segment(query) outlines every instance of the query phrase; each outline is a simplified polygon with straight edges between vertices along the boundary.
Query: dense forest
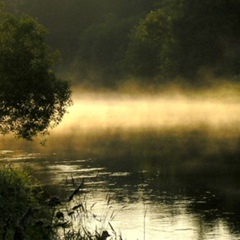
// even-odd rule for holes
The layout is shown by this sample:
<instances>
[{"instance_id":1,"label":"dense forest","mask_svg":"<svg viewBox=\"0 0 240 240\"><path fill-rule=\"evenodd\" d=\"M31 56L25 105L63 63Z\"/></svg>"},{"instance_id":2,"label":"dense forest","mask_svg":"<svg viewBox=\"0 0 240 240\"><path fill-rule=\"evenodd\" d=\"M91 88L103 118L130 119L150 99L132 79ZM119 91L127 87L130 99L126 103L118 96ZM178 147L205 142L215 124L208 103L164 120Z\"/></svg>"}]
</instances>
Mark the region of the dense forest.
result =
<instances>
[{"instance_id":1,"label":"dense forest","mask_svg":"<svg viewBox=\"0 0 240 240\"><path fill-rule=\"evenodd\" d=\"M115 87L128 79L134 79L146 85L157 84L172 81L176 79L184 79L194 85L205 82L205 76L210 74L215 77L224 77L230 79L237 79L240 72L240 0L122 0L5 0L6 8L17 14L26 13L34 17L49 29L49 44L53 47L60 50L62 54L62 62L58 70L62 74L73 75L73 84L83 84L94 87Z\"/></svg>"}]
</instances>

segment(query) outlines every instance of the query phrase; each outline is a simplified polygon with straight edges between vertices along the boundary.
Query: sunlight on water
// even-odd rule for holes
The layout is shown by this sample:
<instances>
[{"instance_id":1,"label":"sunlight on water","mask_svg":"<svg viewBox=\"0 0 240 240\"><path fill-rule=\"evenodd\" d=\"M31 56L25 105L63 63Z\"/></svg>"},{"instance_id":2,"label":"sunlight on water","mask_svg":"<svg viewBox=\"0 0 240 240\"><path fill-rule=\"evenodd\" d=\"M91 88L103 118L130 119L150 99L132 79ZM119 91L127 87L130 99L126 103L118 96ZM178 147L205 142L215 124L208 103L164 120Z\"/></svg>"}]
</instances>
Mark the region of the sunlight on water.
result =
<instances>
[{"instance_id":1,"label":"sunlight on water","mask_svg":"<svg viewBox=\"0 0 240 240\"><path fill-rule=\"evenodd\" d=\"M216 221L215 226L206 224L200 215L188 212L186 209L190 201L181 200L178 205L177 203L171 206L167 206L164 204L156 204L144 205L141 201L127 204L126 208L121 210L121 204L115 202L110 210L117 212L116 217L110 222L117 234L121 234L124 239L138 240L151 239L156 240L160 239L169 240L181 240L204 239L211 239L209 240L218 239L225 240L234 239L227 225L221 220ZM99 206L96 204L94 213L98 216L104 216L107 210L103 211L104 205ZM93 196L94 201L103 202L104 196L98 196Z\"/></svg>"},{"instance_id":2,"label":"sunlight on water","mask_svg":"<svg viewBox=\"0 0 240 240\"><path fill-rule=\"evenodd\" d=\"M149 95L140 94L104 93L74 93L73 98L74 104L59 126L51 132L45 148L34 142L28 143L14 139L2 137L0 155L4 161L12 157L11 162L26 164L36 170L36 175L41 181L43 185L57 185L68 187L84 178L88 205L93 207L101 216L104 203L106 206L106 195L112 195L116 196L111 208L119 212L111 223L117 233L122 232L123 239L132 240L178 240L207 239L234 240L239 238L238 205L235 209L234 200L238 203L239 175L239 145L240 107L238 94L225 90L220 93L212 91L195 94L178 92ZM224 197L225 201L220 202L213 191L215 187ZM228 174L233 172L233 178ZM217 134L208 134L212 131Z\"/></svg>"}]
</instances>

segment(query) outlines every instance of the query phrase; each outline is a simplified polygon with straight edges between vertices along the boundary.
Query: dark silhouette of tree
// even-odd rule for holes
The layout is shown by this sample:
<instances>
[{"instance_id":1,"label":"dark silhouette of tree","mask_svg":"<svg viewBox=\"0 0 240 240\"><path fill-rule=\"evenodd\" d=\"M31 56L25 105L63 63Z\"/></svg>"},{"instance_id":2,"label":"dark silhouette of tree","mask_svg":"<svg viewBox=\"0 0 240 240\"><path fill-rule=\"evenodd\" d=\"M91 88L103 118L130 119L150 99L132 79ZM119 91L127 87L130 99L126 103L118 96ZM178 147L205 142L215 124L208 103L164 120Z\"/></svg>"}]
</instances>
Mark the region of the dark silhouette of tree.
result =
<instances>
[{"instance_id":1,"label":"dark silhouette of tree","mask_svg":"<svg viewBox=\"0 0 240 240\"><path fill-rule=\"evenodd\" d=\"M240 50L239 44L240 36L239 23L240 25L240 2L236 0L214 0L210 1L206 0L165 0L160 3L157 9L148 13L144 20L142 20L131 37L130 48L127 53L131 53L130 58L130 64L134 70L141 74L148 65L149 75L153 73L161 78L170 80L179 76L187 79L193 82L201 77L201 72L209 71L216 76L223 76L232 77L240 74L239 56ZM151 49L152 46L156 46L151 57L145 59L145 64L138 64L140 59L144 59L145 51L141 53L137 47L140 43L145 44L145 48ZM126 58L129 59L129 54Z\"/></svg>"},{"instance_id":2,"label":"dark silhouette of tree","mask_svg":"<svg viewBox=\"0 0 240 240\"><path fill-rule=\"evenodd\" d=\"M25 12L35 17L49 29L51 33L47 38L49 45L59 48L64 58L59 69L59 73L64 74L66 70L74 72L76 84L80 83L94 87L115 87L120 85L121 81L132 76L148 84L152 81L158 83L175 79L185 79L194 84L201 82L206 72L214 76L234 78L240 74L239 65L240 48L238 43L240 39L240 4L239 0L125 0L83 0L79 1L73 0L2 0L10 11L18 15Z\"/></svg>"},{"instance_id":3,"label":"dark silhouette of tree","mask_svg":"<svg viewBox=\"0 0 240 240\"><path fill-rule=\"evenodd\" d=\"M58 124L61 120L66 111L66 109L71 103L70 95L71 95L69 82L58 79L53 70L53 68L59 57L58 52L52 50L46 43L46 29L32 18L26 15L16 16L6 12L0 7L0 101L0 134L12 133L19 137L30 140L38 134L46 134L50 129Z\"/></svg>"}]
</instances>

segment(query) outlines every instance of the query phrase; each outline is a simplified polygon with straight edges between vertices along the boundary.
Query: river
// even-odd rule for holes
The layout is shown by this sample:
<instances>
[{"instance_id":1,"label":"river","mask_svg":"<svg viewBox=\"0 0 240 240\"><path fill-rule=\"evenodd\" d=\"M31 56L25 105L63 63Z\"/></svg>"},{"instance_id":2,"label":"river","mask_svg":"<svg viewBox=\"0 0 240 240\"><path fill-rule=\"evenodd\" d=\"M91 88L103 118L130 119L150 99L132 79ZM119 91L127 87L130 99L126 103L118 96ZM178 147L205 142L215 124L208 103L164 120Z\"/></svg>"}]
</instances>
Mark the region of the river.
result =
<instances>
[{"instance_id":1,"label":"river","mask_svg":"<svg viewBox=\"0 0 240 240\"><path fill-rule=\"evenodd\" d=\"M199 96L188 96L175 93L174 95L137 95L112 93L98 94L75 94L73 98L75 103L58 127L51 132L44 147L40 145L38 139L34 142L28 142L7 136L2 136L0 145L2 162L8 162L30 167L33 175L54 194L63 199L67 197L74 188L78 184L84 179L84 196L89 206L94 206L93 210L98 216L106 219L109 212L114 212L114 217L111 221L111 225L123 239L137 240L193 240L229 240L240 239L240 192L239 188L240 178L240 112L239 99L229 94L221 98L211 95ZM113 232L108 224L104 223L109 232Z\"/></svg>"}]
</instances>

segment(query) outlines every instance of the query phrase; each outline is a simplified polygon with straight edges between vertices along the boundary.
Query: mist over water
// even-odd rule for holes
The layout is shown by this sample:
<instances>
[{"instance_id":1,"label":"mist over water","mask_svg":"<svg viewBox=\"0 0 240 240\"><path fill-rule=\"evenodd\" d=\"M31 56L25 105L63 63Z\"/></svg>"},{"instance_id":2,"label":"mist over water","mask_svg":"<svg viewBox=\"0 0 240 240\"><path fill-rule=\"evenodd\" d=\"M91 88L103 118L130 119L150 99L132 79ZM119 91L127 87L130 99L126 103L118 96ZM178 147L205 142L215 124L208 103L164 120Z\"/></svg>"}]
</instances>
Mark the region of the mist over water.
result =
<instances>
[{"instance_id":1,"label":"mist over water","mask_svg":"<svg viewBox=\"0 0 240 240\"><path fill-rule=\"evenodd\" d=\"M150 94L136 93L131 94L123 93L80 93L74 92L73 97L74 105L69 110L69 114L66 114L61 124L56 130L56 132L65 131L75 131L80 130L92 131L116 128L128 129L165 128L179 127L188 128L195 128L199 126L206 126L213 129L224 128L233 128L239 125L240 108L239 103L239 98L236 87L232 87L226 86L226 88L223 87L202 92L184 91L174 89L168 92L162 92Z\"/></svg>"},{"instance_id":2,"label":"mist over water","mask_svg":"<svg viewBox=\"0 0 240 240\"><path fill-rule=\"evenodd\" d=\"M145 230L146 239L190 240L195 239L212 240L216 239L231 240L240 238L240 223L238 205L240 200L239 183L240 136L239 132L240 120L239 89L237 85L223 85L217 88L201 91L185 91L174 87L168 90L157 91L145 93L141 91L121 92L90 92L74 90L73 95L74 104L58 127L52 130L44 148L37 142L28 142L6 136L1 137L0 150L9 150L14 151L9 153L1 152L5 162L12 153L11 163L27 165L33 167L35 176L46 185L58 185L62 190L65 186L65 179L72 175L77 183L85 178L87 195L89 205L96 203L96 211L102 212L101 208L106 202L106 195L112 195L114 200L112 205L114 209L122 209L112 223L116 231L121 231L124 239L143 239ZM19 150L22 156L15 157Z\"/></svg>"}]
</instances>

